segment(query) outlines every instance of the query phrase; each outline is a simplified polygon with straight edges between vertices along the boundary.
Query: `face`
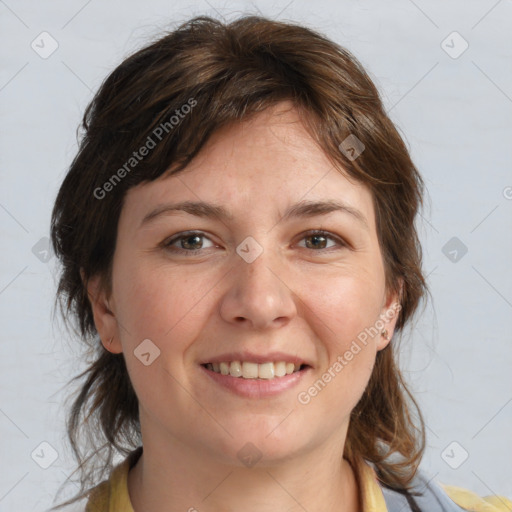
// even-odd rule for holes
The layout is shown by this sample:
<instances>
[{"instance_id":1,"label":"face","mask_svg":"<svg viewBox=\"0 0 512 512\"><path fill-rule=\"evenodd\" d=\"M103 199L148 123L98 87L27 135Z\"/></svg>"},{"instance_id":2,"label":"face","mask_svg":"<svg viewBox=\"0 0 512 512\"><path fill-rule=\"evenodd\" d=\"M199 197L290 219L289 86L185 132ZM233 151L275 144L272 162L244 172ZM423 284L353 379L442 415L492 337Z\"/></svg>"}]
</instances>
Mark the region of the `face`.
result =
<instances>
[{"instance_id":1,"label":"face","mask_svg":"<svg viewBox=\"0 0 512 512\"><path fill-rule=\"evenodd\" d=\"M186 170L128 190L120 218L113 267L111 296L105 297L94 279L91 284L95 321L102 340L114 339L108 350L124 353L129 374L139 401L143 434L159 433L229 464L242 464L236 454L249 441L263 454L262 464L327 446L342 450L350 415L369 381L377 352L388 344L379 332L384 328L391 337L396 319L386 315L396 298L386 293L383 261L377 237L372 196L367 188L336 170L303 127L290 104L284 102L244 123L219 130ZM208 362L241 361L242 372L262 372L263 378L246 378L220 374L205 366ZM298 372L267 380L265 371L283 372L280 362L304 365ZM172 210L169 206L186 201L213 204L218 209ZM312 203L339 203L339 208L314 207ZM236 376L236 362L227 369ZM280 364L256 366L255 362Z\"/></svg>"}]
</instances>

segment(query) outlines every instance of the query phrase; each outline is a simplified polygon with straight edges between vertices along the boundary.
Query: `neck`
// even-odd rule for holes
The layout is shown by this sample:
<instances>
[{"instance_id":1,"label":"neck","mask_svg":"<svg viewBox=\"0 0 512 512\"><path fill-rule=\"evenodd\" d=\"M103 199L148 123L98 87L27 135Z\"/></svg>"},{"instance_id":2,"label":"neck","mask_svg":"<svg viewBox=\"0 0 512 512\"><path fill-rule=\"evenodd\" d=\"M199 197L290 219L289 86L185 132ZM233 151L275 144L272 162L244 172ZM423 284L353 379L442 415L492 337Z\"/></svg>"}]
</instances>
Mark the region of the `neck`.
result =
<instances>
[{"instance_id":1,"label":"neck","mask_svg":"<svg viewBox=\"0 0 512 512\"><path fill-rule=\"evenodd\" d=\"M333 450L332 444L320 446L313 452L305 453L290 460L264 464L259 462L251 468L227 464L207 455L204 451L196 450L177 441L163 443L158 436L148 436L145 440L143 434L144 446L143 453L128 475L128 488L134 512L209 512L247 510L254 512L273 512L278 509L293 512L356 512L361 509L358 487L354 472L348 461L342 458L344 440L339 450Z\"/></svg>"}]
</instances>

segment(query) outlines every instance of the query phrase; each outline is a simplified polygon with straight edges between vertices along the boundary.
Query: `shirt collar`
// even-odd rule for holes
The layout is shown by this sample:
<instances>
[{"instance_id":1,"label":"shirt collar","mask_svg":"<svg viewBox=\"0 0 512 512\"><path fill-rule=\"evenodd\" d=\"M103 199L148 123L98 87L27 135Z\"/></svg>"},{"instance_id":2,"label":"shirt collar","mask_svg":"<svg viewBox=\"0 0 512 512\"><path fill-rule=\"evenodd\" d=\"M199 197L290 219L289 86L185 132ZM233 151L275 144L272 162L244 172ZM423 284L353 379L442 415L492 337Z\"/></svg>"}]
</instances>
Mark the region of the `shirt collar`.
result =
<instances>
[{"instance_id":1,"label":"shirt collar","mask_svg":"<svg viewBox=\"0 0 512 512\"><path fill-rule=\"evenodd\" d=\"M359 488L359 494L362 512L387 512L387 508L380 484L375 471L363 458L357 456L349 462L352 465Z\"/></svg>"}]
</instances>

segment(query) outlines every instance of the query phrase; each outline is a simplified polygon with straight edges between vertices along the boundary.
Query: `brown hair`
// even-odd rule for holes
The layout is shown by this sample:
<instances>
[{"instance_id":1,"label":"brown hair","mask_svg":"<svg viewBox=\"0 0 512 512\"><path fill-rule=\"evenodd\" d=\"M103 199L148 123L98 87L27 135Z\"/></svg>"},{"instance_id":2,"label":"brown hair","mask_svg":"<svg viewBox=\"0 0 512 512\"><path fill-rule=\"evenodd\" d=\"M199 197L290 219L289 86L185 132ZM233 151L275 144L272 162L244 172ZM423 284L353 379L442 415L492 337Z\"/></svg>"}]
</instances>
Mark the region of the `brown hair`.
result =
<instances>
[{"instance_id":1,"label":"brown hair","mask_svg":"<svg viewBox=\"0 0 512 512\"><path fill-rule=\"evenodd\" d=\"M123 354L112 354L103 348L97 334L86 288L87 281L98 274L108 292L119 216L127 190L140 183L154 180L173 167L172 175L184 169L216 130L230 123L239 122L282 101L291 100L308 131L338 170L366 185L373 195L379 242L382 250L388 290L401 291L401 307L396 327L399 332L410 319L428 290L421 270L421 249L413 220L422 204L423 183L397 130L385 112L376 87L358 61L349 52L317 32L301 26L250 15L225 24L203 15L192 19L126 59L106 79L84 113L79 150L61 186L52 212L52 244L63 265L57 295L63 313L76 320L81 339L89 346L93 359L88 369L74 378L85 380L72 405L67 424L69 440L79 464L81 495L112 468L114 449L125 455L141 443L138 403L127 372ZM352 412L344 453L347 458L361 457L373 464L381 481L391 488L406 490L416 472L425 447L425 428L422 416L399 371L395 340L377 354L375 367L363 397ZM339 146L349 135L355 136L366 148L355 160ZM150 144L149 139L156 143L142 159L135 159L132 152ZM80 446L88 445L87 457L81 453Z\"/></svg>"}]
</instances>

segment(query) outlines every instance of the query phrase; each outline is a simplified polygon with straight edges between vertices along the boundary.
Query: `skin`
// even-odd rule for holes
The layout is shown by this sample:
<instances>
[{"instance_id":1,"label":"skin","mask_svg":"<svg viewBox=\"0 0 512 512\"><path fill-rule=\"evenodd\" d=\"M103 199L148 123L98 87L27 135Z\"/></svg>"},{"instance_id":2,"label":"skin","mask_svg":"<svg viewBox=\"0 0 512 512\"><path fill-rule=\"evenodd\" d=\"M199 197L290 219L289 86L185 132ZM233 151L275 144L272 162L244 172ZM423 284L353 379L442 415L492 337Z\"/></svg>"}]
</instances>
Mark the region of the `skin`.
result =
<instances>
[{"instance_id":1,"label":"skin","mask_svg":"<svg viewBox=\"0 0 512 512\"><path fill-rule=\"evenodd\" d=\"M124 353L129 374L139 401L144 453L129 475L128 488L135 512L179 512L195 508L203 512L246 510L257 512L284 511L358 511L360 506L357 483L351 466L342 456L350 415L369 381L377 352L389 343L381 334L370 338L357 354L306 406L298 402L296 394L309 388L344 353L363 330L373 325L398 299L386 290L383 260L377 237L371 192L362 184L351 180L336 170L302 125L291 104L284 102L255 116L252 120L218 130L191 164L183 172L129 189L120 217L114 261L111 294L107 296L97 276L88 286L97 329L107 351ZM276 350L298 355L311 362L313 368L299 385L269 399L248 399L233 395L204 376L198 362L238 348L261 353ZM222 221L181 212L157 217L141 227L142 218L161 204L186 200L211 202L226 207L233 215L233 220ZM348 213L334 212L309 218L281 219L286 208L300 200L340 200L361 212L367 225ZM202 231L204 238L188 241L201 252L192 256L178 254L162 244L186 230ZM146 367L133 353L143 339L150 339L161 351L159 358ZM235 250L247 236L253 237L264 250L252 263L245 262ZM263 456L252 468L246 467L236 454L249 441ZM320 249L307 230L322 229L335 238L320 239ZM396 319L387 317L384 326L391 338ZM184 239L171 246L188 250Z\"/></svg>"}]
</instances>

